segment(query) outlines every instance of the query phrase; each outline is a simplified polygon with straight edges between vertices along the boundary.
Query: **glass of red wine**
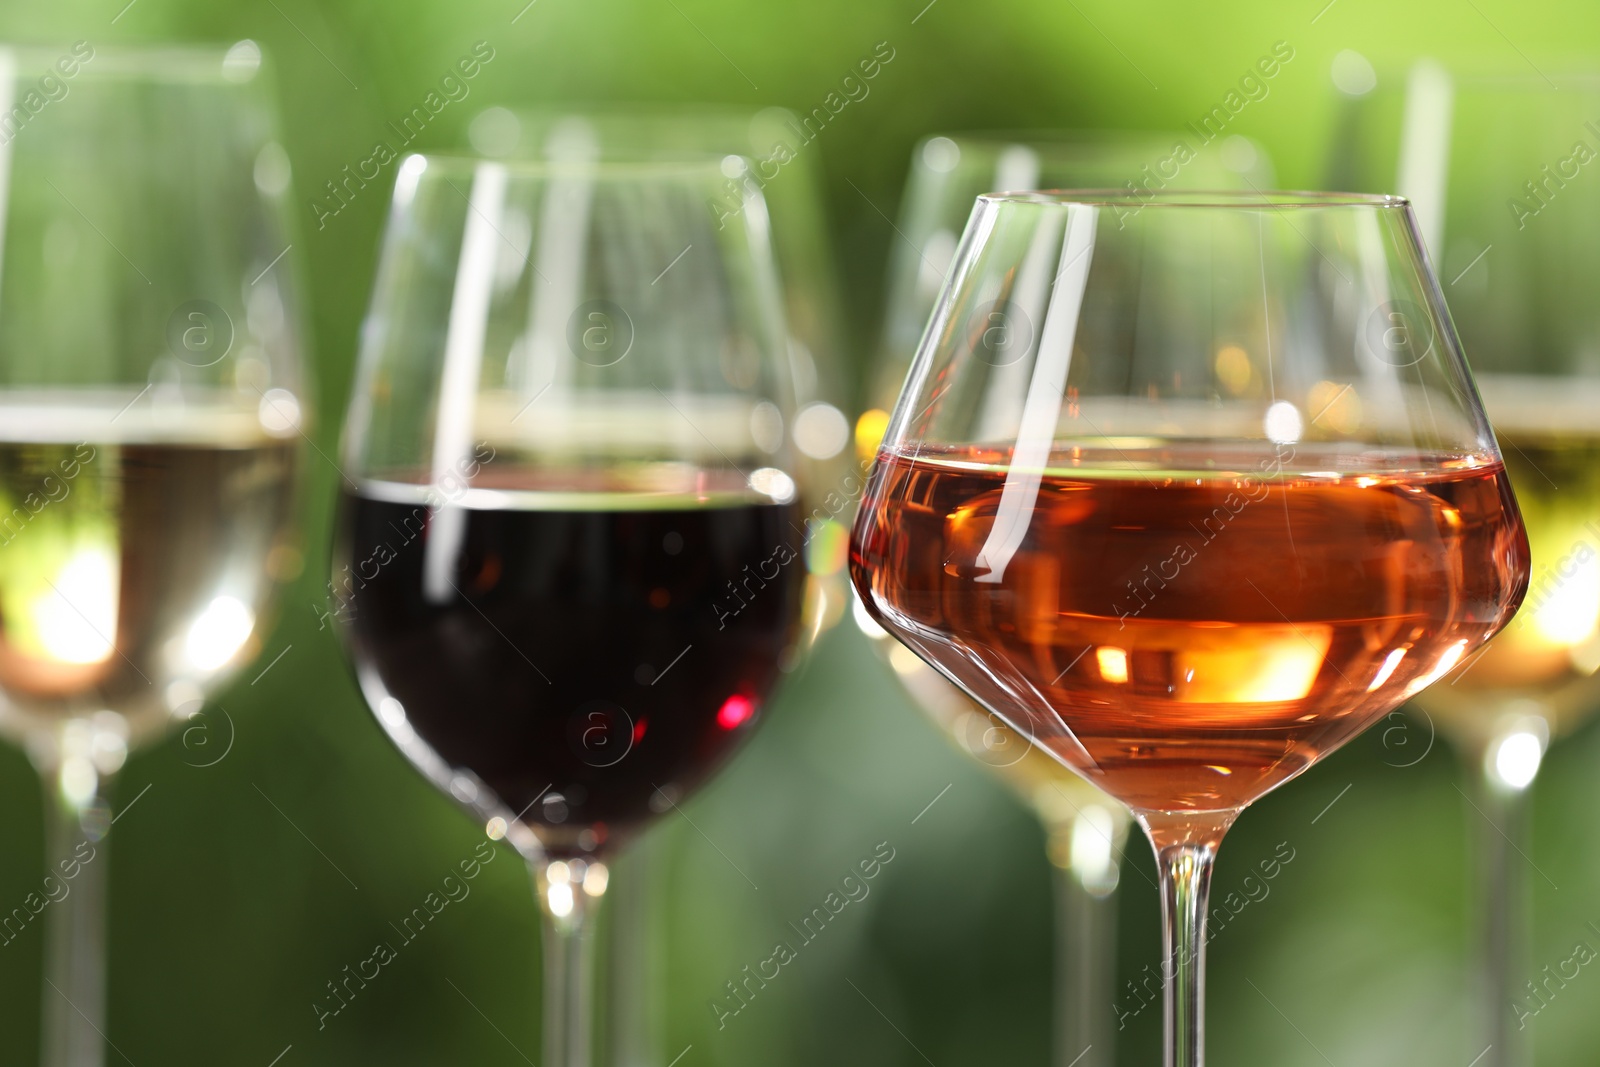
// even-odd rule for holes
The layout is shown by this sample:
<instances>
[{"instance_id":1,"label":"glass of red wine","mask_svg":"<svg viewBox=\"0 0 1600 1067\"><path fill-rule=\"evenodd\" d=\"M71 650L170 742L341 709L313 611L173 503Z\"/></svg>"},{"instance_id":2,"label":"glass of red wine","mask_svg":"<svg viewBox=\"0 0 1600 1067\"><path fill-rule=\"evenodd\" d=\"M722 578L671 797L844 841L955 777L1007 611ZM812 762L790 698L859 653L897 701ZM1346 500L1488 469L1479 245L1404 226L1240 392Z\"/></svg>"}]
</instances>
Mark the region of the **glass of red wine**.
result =
<instances>
[{"instance_id":1,"label":"glass of red wine","mask_svg":"<svg viewBox=\"0 0 1600 1067\"><path fill-rule=\"evenodd\" d=\"M528 858L545 918L544 1064L581 1067L590 1061L589 916L608 883L606 859L655 816L672 810L748 736L797 641L805 583L782 312L762 199L747 186L740 211L719 217L707 207L727 191L719 163L516 163L412 155L401 164L346 425L333 606L362 690L384 731L417 768Z\"/></svg>"},{"instance_id":2,"label":"glass of red wine","mask_svg":"<svg viewBox=\"0 0 1600 1067\"><path fill-rule=\"evenodd\" d=\"M803 619L805 657L841 618L851 598L846 563L849 523L854 514L827 494L854 472L837 286L822 203L820 166L816 154L797 150L801 121L787 110L636 104L617 106L487 108L471 121L469 136L475 151L489 158L611 162L716 161L729 177L715 210L736 210L744 181L760 182L781 282L795 412L787 431L797 452L802 493L809 492L806 563L809 576ZM617 887L607 895L603 961L609 1054L623 1067L663 1067L675 1050L666 1050L664 990L651 978L668 967L662 909L668 840L648 833L630 847L625 862L611 868ZM778 159L783 159L781 181L772 172Z\"/></svg>"},{"instance_id":3,"label":"glass of red wine","mask_svg":"<svg viewBox=\"0 0 1600 1067\"><path fill-rule=\"evenodd\" d=\"M1006 721L1133 811L1155 848L1162 885L1167 1067L1203 1063L1203 973L1208 881L1222 835L1250 802L1291 779L1449 670L1506 624L1526 589L1529 551L1509 481L1404 199L1352 194L1072 192L980 196L884 439L852 539L852 573L866 607L889 632Z\"/></svg>"}]
</instances>

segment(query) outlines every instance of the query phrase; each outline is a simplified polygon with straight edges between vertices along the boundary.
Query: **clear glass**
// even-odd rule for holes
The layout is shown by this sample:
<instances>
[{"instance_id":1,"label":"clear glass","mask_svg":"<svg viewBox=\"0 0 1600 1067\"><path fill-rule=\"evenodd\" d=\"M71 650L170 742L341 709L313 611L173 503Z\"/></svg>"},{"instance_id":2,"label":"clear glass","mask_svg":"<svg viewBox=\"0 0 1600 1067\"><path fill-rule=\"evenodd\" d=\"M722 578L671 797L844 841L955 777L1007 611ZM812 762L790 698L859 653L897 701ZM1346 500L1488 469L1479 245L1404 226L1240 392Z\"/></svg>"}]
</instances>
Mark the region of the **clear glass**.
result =
<instances>
[{"instance_id":1,"label":"clear glass","mask_svg":"<svg viewBox=\"0 0 1600 1067\"><path fill-rule=\"evenodd\" d=\"M855 622L876 653L890 666L907 693L956 748L991 769L1037 817L1043 828L1057 911L1055 923L1054 1061L1061 1066L1104 1067L1115 1062L1116 894L1131 817L1127 808L1047 754L893 638L856 599Z\"/></svg>"},{"instance_id":2,"label":"clear glass","mask_svg":"<svg viewBox=\"0 0 1600 1067\"><path fill-rule=\"evenodd\" d=\"M1271 166L1257 144L1237 135L1196 149L1190 136L1174 132L1040 131L1025 133L938 134L922 140L914 151L891 254L886 324L871 382L870 406L857 420L857 446L862 460L870 462L937 296L976 196L991 190L1120 186L1195 188L1270 188ZM995 770L1044 824L1057 902L1055 1060L1061 1066L1104 1067L1114 1062L1115 975L1115 890L1130 819L1126 809L1032 746L887 635L864 611L855 617L875 649L888 660L914 700L959 747Z\"/></svg>"},{"instance_id":3,"label":"clear glass","mask_svg":"<svg viewBox=\"0 0 1600 1067\"><path fill-rule=\"evenodd\" d=\"M914 149L891 252L884 328L869 384L872 407L861 418L869 447L874 446L907 373L955 255L957 243L978 195L998 191L1104 188L1123 190L1267 189L1273 186L1271 163L1260 144L1236 134L1209 144L1198 144L1192 134L1176 132L1091 130L1087 131L992 131L936 134L923 139Z\"/></svg>"},{"instance_id":4,"label":"clear glass","mask_svg":"<svg viewBox=\"0 0 1600 1067\"><path fill-rule=\"evenodd\" d=\"M1527 586L1527 546L1508 480L1404 200L1356 195L1210 192L1134 195L1123 191L980 196L877 457L852 539L851 572L866 608L880 625L988 709L1133 811L1156 850L1164 892L1167 1067L1203 1063L1203 976L1207 882L1222 835L1249 802L1286 782L1452 668L1506 624Z\"/></svg>"},{"instance_id":5,"label":"clear glass","mask_svg":"<svg viewBox=\"0 0 1600 1067\"><path fill-rule=\"evenodd\" d=\"M261 652L279 585L300 573L301 557L291 521L308 411L286 208L289 173L264 84L261 49L247 40L227 49L119 50L87 43L0 51L0 617L0 730L25 747L46 783L48 883L71 882L71 893L48 913L42 1062L81 1067L105 1060L105 888L111 783L129 751L198 714L206 698Z\"/></svg>"},{"instance_id":6,"label":"clear glass","mask_svg":"<svg viewBox=\"0 0 1600 1067\"><path fill-rule=\"evenodd\" d=\"M787 434L794 416L779 288L760 191L747 185L741 213L720 227L705 202L726 180L718 163L521 162L414 156L401 163L344 434L333 610L363 693L388 737L427 778L522 852L532 868L545 922L544 1064L581 1067L592 1059L592 916L609 882L608 860L655 817L672 811L750 735L798 642L806 576L800 552L803 474Z\"/></svg>"},{"instance_id":7,"label":"clear glass","mask_svg":"<svg viewBox=\"0 0 1600 1067\"><path fill-rule=\"evenodd\" d=\"M1599 310L1591 292L1600 274L1600 249L1592 238L1600 221L1600 194L1580 173L1600 148L1600 72L1563 72L1551 78L1455 71L1428 62L1377 76L1361 95L1345 97L1331 167L1337 180L1356 188L1391 187L1412 198L1499 439L1526 521L1536 578L1521 616L1484 651L1418 700L1418 705L1459 752L1469 783L1464 791L1479 858L1481 1032L1468 1057L1488 1046L1485 1067L1524 1067L1531 1059L1526 1018L1542 1006L1520 983L1529 968L1527 796L1549 744L1579 727L1600 707L1600 436Z\"/></svg>"}]
</instances>

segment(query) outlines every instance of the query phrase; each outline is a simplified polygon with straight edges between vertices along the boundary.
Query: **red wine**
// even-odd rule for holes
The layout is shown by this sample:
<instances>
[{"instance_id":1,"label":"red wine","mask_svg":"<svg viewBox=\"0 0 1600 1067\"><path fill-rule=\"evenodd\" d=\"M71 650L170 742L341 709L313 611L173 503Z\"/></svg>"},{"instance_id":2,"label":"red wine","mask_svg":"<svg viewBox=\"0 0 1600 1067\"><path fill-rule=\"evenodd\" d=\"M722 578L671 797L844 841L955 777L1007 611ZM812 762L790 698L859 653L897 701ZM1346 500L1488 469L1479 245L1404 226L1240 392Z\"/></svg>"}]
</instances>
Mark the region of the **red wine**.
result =
<instances>
[{"instance_id":1,"label":"red wine","mask_svg":"<svg viewBox=\"0 0 1600 1067\"><path fill-rule=\"evenodd\" d=\"M883 626L991 708L1011 719L1100 787L1138 811L1236 809L1287 780L1451 668L1505 624L1527 587L1528 547L1504 469L1497 459L1471 456L1383 463L1368 456L1355 473L1330 469L1336 458L1305 453L1293 471L1265 448L1224 457L1216 449L1152 448L1130 455L1131 448L1098 454L1082 449L1057 452L1029 495L1024 475L1008 496L1006 456L986 450L882 454L853 538L852 572L864 601Z\"/></svg>"},{"instance_id":2,"label":"red wine","mask_svg":"<svg viewBox=\"0 0 1600 1067\"><path fill-rule=\"evenodd\" d=\"M415 763L463 800L516 815L556 854L593 852L607 847L688 793L750 732L797 634L806 571L798 547L799 506L730 491L665 495L474 488L441 509L428 507L425 487L373 481L343 498L340 556L349 566L333 592L362 686L384 726Z\"/></svg>"}]
</instances>

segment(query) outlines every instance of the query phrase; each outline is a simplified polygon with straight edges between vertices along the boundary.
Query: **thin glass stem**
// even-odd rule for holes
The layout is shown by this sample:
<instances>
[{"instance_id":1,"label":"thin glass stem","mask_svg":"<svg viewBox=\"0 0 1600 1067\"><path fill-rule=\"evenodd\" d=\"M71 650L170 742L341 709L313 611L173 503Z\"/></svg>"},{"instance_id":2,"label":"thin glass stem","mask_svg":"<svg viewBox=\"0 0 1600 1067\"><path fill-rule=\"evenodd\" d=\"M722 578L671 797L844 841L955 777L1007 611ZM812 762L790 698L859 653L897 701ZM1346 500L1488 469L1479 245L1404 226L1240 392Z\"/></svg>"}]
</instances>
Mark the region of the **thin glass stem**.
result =
<instances>
[{"instance_id":1,"label":"thin glass stem","mask_svg":"<svg viewBox=\"0 0 1600 1067\"><path fill-rule=\"evenodd\" d=\"M1486 1030L1482 1038L1488 1045L1481 1067L1527 1067L1530 1061L1525 1022L1519 1022L1516 1005L1531 1001L1527 991L1518 987L1517 978L1527 972L1529 921L1527 909L1529 788L1513 789L1490 774L1482 758L1474 758L1469 767L1475 784L1473 805L1477 810L1466 813L1474 828L1479 894L1479 979ZM1532 998L1534 1008L1541 1003Z\"/></svg>"},{"instance_id":2,"label":"thin glass stem","mask_svg":"<svg viewBox=\"0 0 1600 1067\"><path fill-rule=\"evenodd\" d=\"M41 768L45 797L47 886L59 886L44 916L46 928L41 1046L41 1067L101 1067L105 1059L106 913L108 807L100 795L110 787L107 778L92 775L85 780L85 762L68 757ZM76 799L90 784L95 787L87 799Z\"/></svg>"},{"instance_id":3,"label":"thin glass stem","mask_svg":"<svg viewBox=\"0 0 1600 1067\"><path fill-rule=\"evenodd\" d=\"M1155 850L1161 887L1164 964L1165 1067L1202 1067L1204 1060L1204 1003L1205 925L1211 873L1220 840L1238 812L1142 813L1138 816Z\"/></svg>"},{"instance_id":4,"label":"thin glass stem","mask_svg":"<svg viewBox=\"0 0 1600 1067\"><path fill-rule=\"evenodd\" d=\"M607 994L604 1023L610 1036L609 1062L616 1067L661 1067L664 935L656 916L662 870L660 834L648 834L630 846L621 868L611 866L616 877L608 892L607 915L607 974L602 978Z\"/></svg>"},{"instance_id":5,"label":"thin glass stem","mask_svg":"<svg viewBox=\"0 0 1600 1067\"><path fill-rule=\"evenodd\" d=\"M584 890L583 861L555 861L535 866L535 880L543 917L542 944L544 971L543 1004L543 1067L590 1067L593 1028L592 999L594 952L592 921L599 897Z\"/></svg>"},{"instance_id":6,"label":"thin glass stem","mask_svg":"<svg viewBox=\"0 0 1600 1067\"><path fill-rule=\"evenodd\" d=\"M1113 1002L1116 973L1115 932L1116 910L1114 890L1105 892L1103 873L1094 888L1086 885L1083 873L1070 865L1052 865L1056 904L1055 937L1055 1062L1058 1067L1110 1067L1114 1062ZM1052 857L1070 851L1052 847ZM1070 835L1070 825L1053 833Z\"/></svg>"}]
</instances>

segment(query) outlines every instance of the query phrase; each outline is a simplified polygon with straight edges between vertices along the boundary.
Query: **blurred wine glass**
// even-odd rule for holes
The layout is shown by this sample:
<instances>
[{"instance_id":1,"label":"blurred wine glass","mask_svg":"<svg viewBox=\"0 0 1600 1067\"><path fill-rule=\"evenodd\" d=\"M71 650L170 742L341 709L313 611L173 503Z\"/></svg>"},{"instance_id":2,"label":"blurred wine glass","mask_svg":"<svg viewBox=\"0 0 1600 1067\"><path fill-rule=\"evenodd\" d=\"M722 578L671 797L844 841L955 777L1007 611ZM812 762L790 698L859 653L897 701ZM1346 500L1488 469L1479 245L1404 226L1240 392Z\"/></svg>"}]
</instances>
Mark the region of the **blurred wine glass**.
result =
<instances>
[{"instance_id":1,"label":"blurred wine glass","mask_svg":"<svg viewBox=\"0 0 1600 1067\"><path fill-rule=\"evenodd\" d=\"M433 784L518 848L532 868L543 916L545 1066L586 1067L591 1060L591 922L618 851L707 780L764 718L769 696L796 654L807 573L799 549L803 473L787 430L795 417L778 282L761 194L747 183L739 213L720 227L705 205L726 181L719 162L498 161L413 155L401 164L344 432L344 468L356 482L342 491L336 556L339 627L366 701L390 740Z\"/></svg>"},{"instance_id":2,"label":"blurred wine glass","mask_svg":"<svg viewBox=\"0 0 1600 1067\"><path fill-rule=\"evenodd\" d=\"M869 408L857 420L856 443L861 460L871 461L955 253L957 241L979 195L997 190L1146 187L1239 189L1272 185L1270 162L1257 144L1237 135L1209 146L1192 146L1192 135L1157 132L1044 132L940 134L925 138L915 149L896 229L901 239L892 250L885 329L870 380ZM999 774L1043 824L1057 887L1055 1056L1058 1063L1097 1067L1114 1063L1115 893L1130 819L1128 810L1020 736L888 635L856 601L855 621L916 702L957 746Z\"/></svg>"},{"instance_id":3,"label":"blurred wine glass","mask_svg":"<svg viewBox=\"0 0 1600 1067\"><path fill-rule=\"evenodd\" d=\"M891 252L884 326L867 391L872 404L858 422L869 454L887 421L886 410L898 394L957 251L957 245L978 196L987 192L1092 188L1158 192L1164 189L1265 189L1273 187L1273 164L1260 144L1239 134L1200 144L1192 133L1114 130L941 133L924 138L914 149Z\"/></svg>"},{"instance_id":4,"label":"blurred wine glass","mask_svg":"<svg viewBox=\"0 0 1600 1067\"><path fill-rule=\"evenodd\" d=\"M0 728L24 746L47 784L49 883L71 883L48 913L42 1060L53 1067L94 1067L105 1058L104 917L111 783L129 751L198 714L204 700L260 652L276 590L302 567L291 519L308 403L284 206L290 177L253 41L224 49L123 50L79 44L52 49L0 49L0 622ZM214 764L231 743L231 723L219 724L200 760Z\"/></svg>"},{"instance_id":5,"label":"blurred wine glass","mask_svg":"<svg viewBox=\"0 0 1600 1067\"><path fill-rule=\"evenodd\" d=\"M1528 598L1514 623L1416 704L1457 749L1471 784L1467 819L1474 829L1480 866L1482 1038L1486 1067L1523 1067L1532 1058L1526 1021L1542 1004L1526 992L1529 861L1528 796L1548 745L1585 723L1600 705L1600 306L1592 294L1600 279L1600 186L1587 182L1589 164L1600 152L1600 70L1539 74L1449 70L1431 60L1382 75L1356 53L1343 53L1333 72L1344 103L1330 157L1330 185L1395 191L1412 199L1521 505L1535 568Z\"/></svg>"},{"instance_id":6,"label":"blurred wine glass","mask_svg":"<svg viewBox=\"0 0 1600 1067\"><path fill-rule=\"evenodd\" d=\"M1055 1003L1054 1030L1055 1061L1061 1064L1097 1065L1114 1063L1114 991L1116 974L1115 897L1130 820L1127 808L1072 771L966 694L889 634L856 599L854 620L875 651L887 663L916 705L957 749L993 771L1037 817L1045 832L1046 855L1054 876Z\"/></svg>"}]
</instances>

